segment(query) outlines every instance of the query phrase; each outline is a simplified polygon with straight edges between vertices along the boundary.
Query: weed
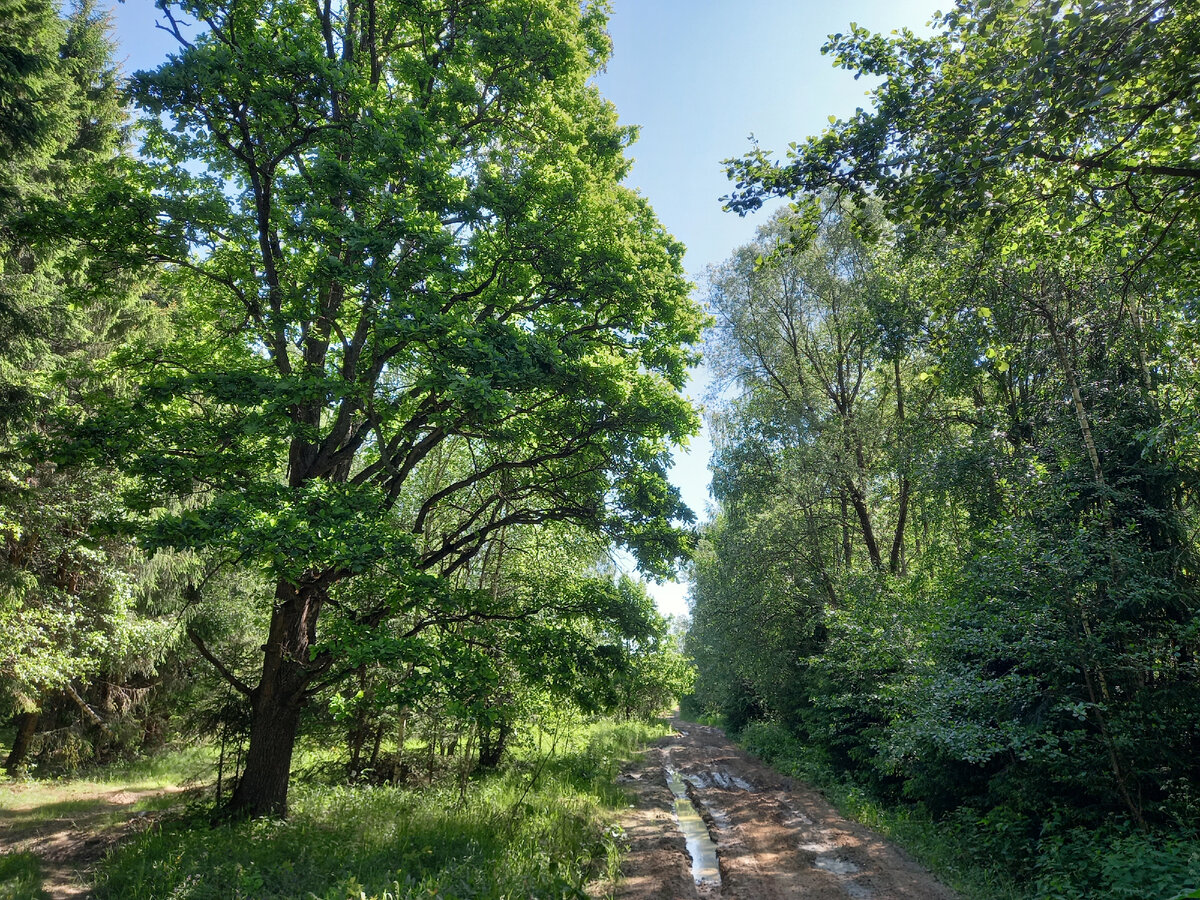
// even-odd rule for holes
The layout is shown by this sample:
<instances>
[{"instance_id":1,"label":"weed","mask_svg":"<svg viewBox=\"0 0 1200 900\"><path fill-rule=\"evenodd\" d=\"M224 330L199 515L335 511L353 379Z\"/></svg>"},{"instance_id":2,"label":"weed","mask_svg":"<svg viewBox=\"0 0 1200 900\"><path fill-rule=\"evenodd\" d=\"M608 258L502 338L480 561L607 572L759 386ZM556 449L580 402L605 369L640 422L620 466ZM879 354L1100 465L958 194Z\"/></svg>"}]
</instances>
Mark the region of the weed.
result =
<instances>
[{"instance_id":1,"label":"weed","mask_svg":"<svg viewBox=\"0 0 1200 900\"><path fill-rule=\"evenodd\" d=\"M625 798L611 783L621 763L663 729L638 723L600 723L564 730L552 755L529 750L501 772L473 780L464 793L451 784L419 789L392 786L299 784L292 787L290 819L233 823L210 828L206 819L182 817L155 827L114 852L102 867L96 889L100 898L267 898L314 897L323 900L379 900L437 896L443 898L581 898L585 883L606 871L613 875L624 836L612 823Z\"/></svg>"},{"instance_id":2,"label":"weed","mask_svg":"<svg viewBox=\"0 0 1200 900\"><path fill-rule=\"evenodd\" d=\"M813 755L785 726L757 721L746 727L737 738L743 747L781 771L798 776L819 789L842 813L893 839L970 900L1075 900L1086 896L1098 900L1181 900L1192 897L1200 880L1200 840L1190 835L1157 835L1114 827L1106 831L1055 827L1053 822L1043 823L1043 833L1031 849L1033 870L1025 881L1014 881L1006 865L1021 837L1012 835L1024 824L996 814L981 815L963 807L943 819L935 819L921 806L881 802L860 786L835 774L825 761Z\"/></svg>"},{"instance_id":3,"label":"weed","mask_svg":"<svg viewBox=\"0 0 1200 900\"><path fill-rule=\"evenodd\" d=\"M0 858L0 900L43 900L46 896L41 888L42 882L39 860L31 853L13 853Z\"/></svg>"}]
</instances>

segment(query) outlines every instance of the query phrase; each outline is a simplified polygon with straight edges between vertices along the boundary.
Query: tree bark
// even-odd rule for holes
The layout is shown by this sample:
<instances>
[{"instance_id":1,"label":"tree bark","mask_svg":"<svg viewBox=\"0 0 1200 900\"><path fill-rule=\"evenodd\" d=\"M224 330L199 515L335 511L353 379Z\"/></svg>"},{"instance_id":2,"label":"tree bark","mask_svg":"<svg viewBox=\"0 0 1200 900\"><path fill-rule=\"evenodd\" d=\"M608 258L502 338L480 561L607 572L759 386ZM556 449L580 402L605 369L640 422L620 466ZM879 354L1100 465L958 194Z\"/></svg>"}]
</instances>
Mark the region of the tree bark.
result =
<instances>
[{"instance_id":1,"label":"tree bark","mask_svg":"<svg viewBox=\"0 0 1200 900\"><path fill-rule=\"evenodd\" d=\"M6 773L11 777L15 776L27 757L37 730L40 712L36 711L18 713L14 718L16 729L13 744L5 764Z\"/></svg>"},{"instance_id":2,"label":"tree bark","mask_svg":"<svg viewBox=\"0 0 1200 900\"><path fill-rule=\"evenodd\" d=\"M899 497L896 523L889 561L889 571L893 574L903 574L903 556L905 531L907 523L910 494L910 482L908 477L907 450L903 469L899 477ZM905 421L903 386L899 357L893 359L896 396L896 409L898 426L902 437Z\"/></svg>"},{"instance_id":3,"label":"tree bark","mask_svg":"<svg viewBox=\"0 0 1200 900\"><path fill-rule=\"evenodd\" d=\"M873 568L880 571L883 567L882 556L877 542L865 496L850 477L845 480L845 487L858 519L866 548Z\"/></svg>"},{"instance_id":4,"label":"tree bark","mask_svg":"<svg viewBox=\"0 0 1200 900\"><path fill-rule=\"evenodd\" d=\"M910 498L910 483L907 477L901 475L897 519L889 560L889 571L893 574L905 574L904 549L904 541Z\"/></svg>"},{"instance_id":5,"label":"tree bark","mask_svg":"<svg viewBox=\"0 0 1200 900\"><path fill-rule=\"evenodd\" d=\"M849 572L852 562L852 551L848 508L849 504L846 492L842 490L840 497L842 540L842 555L845 572Z\"/></svg>"},{"instance_id":6,"label":"tree bark","mask_svg":"<svg viewBox=\"0 0 1200 900\"><path fill-rule=\"evenodd\" d=\"M323 598L323 591L315 584L296 586L282 580L278 584L260 682L250 693L251 705L250 737L244 772L226 810L234 816L286 816L290 767L301 711L306 699L306 690L317 672L308 664L309 650L315 639L315 629Z\"/></svg>"},{"instance_id":7,"label":"tree bark","mask_svg":"<svg viewBox=\"0 0 1200 900\"><path fill-rule=\"evenodd\" d=\"M499 766L512 731L512 725L505 720L501 720L494 736L490 727L481 725L479 743L479 766L483 769L494 769Z\"/></svg>"}]
</instances>

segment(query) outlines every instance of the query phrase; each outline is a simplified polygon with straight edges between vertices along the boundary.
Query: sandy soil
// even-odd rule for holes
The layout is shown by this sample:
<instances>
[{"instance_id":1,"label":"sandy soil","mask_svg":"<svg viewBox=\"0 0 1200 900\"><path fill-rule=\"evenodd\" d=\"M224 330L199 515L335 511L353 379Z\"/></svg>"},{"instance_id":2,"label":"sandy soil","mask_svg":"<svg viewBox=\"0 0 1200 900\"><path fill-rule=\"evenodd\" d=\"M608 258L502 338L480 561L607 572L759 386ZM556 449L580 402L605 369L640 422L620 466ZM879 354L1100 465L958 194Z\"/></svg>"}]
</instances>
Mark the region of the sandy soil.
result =
<instances>
[{"instance_id":1,"label":"sandy soil","mask_svg":"<svg viewBox=\"0 0 1200 900\"><path fill-rule=\"evenodd\" d=\"M864 827L843 818L818 793L766 767L735 747L720 729L672 720L676 733L660 740L620 777L631 793L633 806L622 820L631 845L614 896L631 900L711 898L835 900L953 900L957 896L896 847ZM722 884L697 888L691 876L691 861L676 823L665 773L668 767L676 769L689 785L688 793L699 808L717 848Z\"/></svg>"}]
</instances>

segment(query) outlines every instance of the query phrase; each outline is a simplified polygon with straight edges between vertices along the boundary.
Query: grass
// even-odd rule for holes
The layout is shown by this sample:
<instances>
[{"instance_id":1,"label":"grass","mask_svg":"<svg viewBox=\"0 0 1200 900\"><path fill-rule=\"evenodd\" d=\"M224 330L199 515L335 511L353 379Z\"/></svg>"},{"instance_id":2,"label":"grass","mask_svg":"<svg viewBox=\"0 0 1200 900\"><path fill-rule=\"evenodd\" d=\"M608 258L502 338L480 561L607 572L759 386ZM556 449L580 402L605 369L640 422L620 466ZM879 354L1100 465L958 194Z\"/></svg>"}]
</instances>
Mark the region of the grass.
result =
<instances>
[{"instance_id":1,"label":"grass","mask_svg":"<svg viewBox=\"0 0 1200 900\"><path fill-rule=\"evenodd\" d=\"M622 835L612 823L627 799L612 783L620 765L647 741L665 732L663 725L602 722L576 728L558 743L553 757L531 749L504 770L461 786L450 784L421 789L380 786L293 785L289 820L263 820L210 827L206 817L181 818L156 826L119 849L102 865L95 889L99 898L303 898L323 900L396 900L419 897L464 898L578 898L590 880L615 873Z\"/></svg>"},{"instance_id":2,"label":"grass","mask_svg":"<svg viewBox=\"0 0 1200 900\"><path fill-rule=\"evenodd\" d=\"M1011 854L998 845L997 825L963 810L945 820L935 820L922 806L882 803L869 792L816 761L785 727L770 723L753 723L740 732L738 743L780 771L798 776L818 789L845 816L869 826L902 847L968 900L1156 900L1189 900L1200 895L1200 841L1192 834L1166 834L1106 828L1102 830L1078 828L1055 832L1044 831L1036 849L1036 856L1021 882L1014 878Z\"/></svg>"},{"instance_id":3,"label":"grass","mask_svg":"<svg viewBox=\"0 0 1200 900\"><path fill-rule=\"evenodd\" d=\"M953 828L936 821L922 808L881 803L866 791L813 760L799 741L782 726L770 723L752 723L736 739L741 746L781 772L798 777L819 791L844 817L864 824L897 844L967 900L1019 900L1027 896L1003 869L1000 863L989 865L981 862Z\"/></svg>"},{"instance_id":4,"label":"grass","mask_svg":"<svg viewBox=\"0 0 1200 900\"><path fill-rule=\"evenodd\" d=\"M176 798L161 793L208 777L212 767L211 754L205 747L171 750L151 757L93 770L82 777L40 780L15 780L6 782L0 794L0 826L34 828L68 816L109 815L114 821L127 817L128 813L164 809L177 802ZM129 794L135 795L131 806Z\"/></svg>"},{"instance_id":5,"label":"grass","mask_svg":"<svg viewBox=\"0 0 1200 900\"><path fill-rule=\"evenodd\" d=\"M211 755L205 748L189 748L162 753L153 757L91 770L85 777L35 780L25 778L14 780L0 779L0 831L9 847L31 846L27 843L62 831L92 836L129 821L132 815L164 810L182 803L176 788L199 779L207 779L212 768ZM42 900L46 897L42 867L35 852L11 852L0 857L0 900Z\"/></svg>"},{"instance_id":6,"label":"grass","mask_svg":"<svg viewBox=\"0 0 1200 900\"><path fill-rule=\"evenodd\" d=\"M41 887L42 883L40 862L32 853L13 853L0 858L0 900L43 900L46 896Z\"/></svg>"}]
</instances>

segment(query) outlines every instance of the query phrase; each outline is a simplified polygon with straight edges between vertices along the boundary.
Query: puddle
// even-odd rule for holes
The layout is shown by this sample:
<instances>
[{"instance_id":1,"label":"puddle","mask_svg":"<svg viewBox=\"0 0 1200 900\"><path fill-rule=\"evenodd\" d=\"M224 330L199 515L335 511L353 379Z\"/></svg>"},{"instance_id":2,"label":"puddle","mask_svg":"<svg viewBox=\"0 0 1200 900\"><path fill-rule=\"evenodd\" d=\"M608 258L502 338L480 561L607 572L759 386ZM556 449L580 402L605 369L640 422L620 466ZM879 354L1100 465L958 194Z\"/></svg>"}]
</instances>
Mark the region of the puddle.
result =
<instances>
[{"instance_id":1,"label":"puddle","mask_svg":"<svg viewBox=\"0 0 1200 900\"><path fill-rule=\"evenodd\" d=\"M790 801L786 793L779 792L774 795L776 800L787 812L790 816L784 823L786 827L797 829L813 825L812 819L804 813L798 810ZM822 847L813 851L819 853L829 848ZM803 850L804 845L800 845Z\"/></svg>"},{"instance_id":2,"label":"puddle","mask_svg":"<svg viewBox=\"0 0 1200 900\"><path fill-rule=\"evenodd\" d=\"M839 876L848 876L856 874L861 870L859 866L848 859L831 856L818 856L813 863L815 867Z\"/></svg>"},{"instance_id":3,"label":"puddle","mask_svg":"<svg viewBox=\"0 0 1200 900\"><path fill-rule=\"evenodd\" d=\"M738 790L749 792L754 792L753 786L745 780L722 770L718 769L698 775L687 775L684 779L699 789L710 789L714 788L727 791Z\"/></svg>"},{"instance_id":4,"label":"puddle","mask_svg":"<svg viewBox=\"0 0 1200 900\"><path fill-rule=\"evenodd\" d=\"M688 852L692 860L692 876L697 885L715 885L720 883L720 877L715 844L710 835L706 825L692 801L687 795L685 782L674 768L665 768L667 782L674 796L674 812L681 831L684 835Z\"/></svg>"},{"instance_id":5,"label":"puddle","mask_svg":"<svg viewBox=\"0 0 1200 900\"><path fill-rule=\"evenodd\" d=\"M851 880L856 875L861 872L861 867L852 861L844 857L831 855L821 855L816 857L813 864L815 868L828 872L842 879L842 885L848 896L854 900L870 900L872 893L868 888Z\"/></svg>"}]
</instances>

